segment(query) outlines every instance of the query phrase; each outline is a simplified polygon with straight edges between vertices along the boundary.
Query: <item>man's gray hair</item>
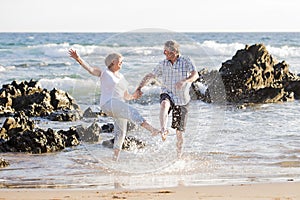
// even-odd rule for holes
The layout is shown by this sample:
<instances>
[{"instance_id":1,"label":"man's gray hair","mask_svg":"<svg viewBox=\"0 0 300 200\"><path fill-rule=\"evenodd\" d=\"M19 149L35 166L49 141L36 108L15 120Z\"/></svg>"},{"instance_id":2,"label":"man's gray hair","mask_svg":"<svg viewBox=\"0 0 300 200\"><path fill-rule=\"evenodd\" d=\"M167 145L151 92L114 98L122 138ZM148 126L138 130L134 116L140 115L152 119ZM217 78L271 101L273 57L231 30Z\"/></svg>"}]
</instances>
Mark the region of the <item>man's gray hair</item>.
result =
<instances>
[{"instance_id":1,"label":"man's gray hair","mask_svg":"<svg viewBox=\"0 0 300 200\"><path fill-rule=\"evenodd\" d=\"M105 59L105 65L108 67L110 67L115 59L116 61L117 59L122 57L123 56L119 53L111 53L107 55Z\"/></svg>"},{"instance_id":2,"label":"man's gray hair","mask_svg":"<svg viewBox=\"0 0 300 200\"><path fill-rule=\"evenodd\" d=\"M179 50L179 46L178 42L177 42L174 40L169 40L171 41L166 41L165 44L165 46L164 44L166 50L178 53L180 52Z\"/></svg>"}]
</instances>

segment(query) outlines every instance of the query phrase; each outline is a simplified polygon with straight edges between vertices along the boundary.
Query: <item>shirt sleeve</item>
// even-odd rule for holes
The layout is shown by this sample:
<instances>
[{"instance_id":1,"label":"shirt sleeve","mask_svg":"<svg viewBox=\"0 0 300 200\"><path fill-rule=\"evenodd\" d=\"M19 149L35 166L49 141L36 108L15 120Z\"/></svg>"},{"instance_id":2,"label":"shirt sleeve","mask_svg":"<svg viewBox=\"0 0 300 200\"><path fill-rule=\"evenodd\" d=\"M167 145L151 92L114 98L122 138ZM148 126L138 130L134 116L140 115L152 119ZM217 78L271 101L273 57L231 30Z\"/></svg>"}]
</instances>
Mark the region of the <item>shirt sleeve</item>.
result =
<instances>
[{"instance_id":1,"label":"shirt sleeve","mask_svg":"<svg viewBox=\"0 0 300 200\"><path fill-rule=\"evenodd\" d=\"M152 73L157 77L161 77L162 75L162 68L163 64L161 61L160 64L159 62L153 70Z\"/></svg>"},{"instance_id":2,"label":"shirt sleeve","mask_svg":"<svg viewBox=\"0 0 300 200\"><path fill-rule=\"evenodd\" d=\"M188 67L188 70L189 72L196 71L196 68L193 61L188 57L186 59L186 63Z\"/></svg>"}]
</instances>

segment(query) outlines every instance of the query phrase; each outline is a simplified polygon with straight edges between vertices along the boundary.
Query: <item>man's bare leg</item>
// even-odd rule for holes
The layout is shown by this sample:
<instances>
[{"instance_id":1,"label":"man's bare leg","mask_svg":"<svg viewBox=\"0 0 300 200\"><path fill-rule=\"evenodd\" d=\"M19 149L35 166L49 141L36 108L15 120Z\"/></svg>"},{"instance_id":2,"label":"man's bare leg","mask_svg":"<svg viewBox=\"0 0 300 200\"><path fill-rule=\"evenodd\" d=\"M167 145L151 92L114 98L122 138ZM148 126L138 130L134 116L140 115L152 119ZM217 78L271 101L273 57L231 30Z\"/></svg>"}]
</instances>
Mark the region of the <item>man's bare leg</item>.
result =
<instances>
[{"instance_id":1,"label":"man's bare leg","mask_svg":"<svg viewBox=\"0 0 300 200\"><path fill-rule=\"evenodd\" d=\"M177 157L180 158L181 158L182 154L183 138L183 132L178 130L176 130L177 140L177 145L176 143L177 151Z\"/></svg>"},{"instance_id":2,"label":"man's bare leg","mask_svg":"<svg viewBox=\"0 0 300 200\"><path fill-rule=\"evenodd\" d=\"M168 133L168 131L166 127L167 127L168 116L168 112L170 108L171 105L169 100L166 99L162 101L160 105L160 117L159 115L161 130L162 138L163 142L165 140Z\"/></svg>"}]
</instances>

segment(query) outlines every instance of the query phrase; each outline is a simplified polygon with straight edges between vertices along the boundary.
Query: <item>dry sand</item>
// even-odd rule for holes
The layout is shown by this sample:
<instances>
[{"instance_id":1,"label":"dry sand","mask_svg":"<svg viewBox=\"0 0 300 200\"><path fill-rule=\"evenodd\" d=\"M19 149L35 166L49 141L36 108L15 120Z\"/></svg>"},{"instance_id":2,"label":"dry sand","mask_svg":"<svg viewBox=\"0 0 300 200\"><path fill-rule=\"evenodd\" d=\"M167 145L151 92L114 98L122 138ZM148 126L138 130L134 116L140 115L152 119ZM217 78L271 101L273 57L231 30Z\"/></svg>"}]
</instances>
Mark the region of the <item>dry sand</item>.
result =
<instances>
[{"instance_id":1,"label":"dry sand","mask_svg":"<svg viewBox=\"0 0 300 200\"><path fill-rule=\"evenodd\" d=\"M4 189L0 189L0 200L11 200L15 199L30 200L69 200L73 199L102 200L119 200L117 199L126 200L300 200L300 182L288 182L286 183L249 184L218 186L207 186L185 187L183 186L171 188L155 189L131 190L120 189L116 190L111 190L77 189Z\"/></svg>"}]
</instances>

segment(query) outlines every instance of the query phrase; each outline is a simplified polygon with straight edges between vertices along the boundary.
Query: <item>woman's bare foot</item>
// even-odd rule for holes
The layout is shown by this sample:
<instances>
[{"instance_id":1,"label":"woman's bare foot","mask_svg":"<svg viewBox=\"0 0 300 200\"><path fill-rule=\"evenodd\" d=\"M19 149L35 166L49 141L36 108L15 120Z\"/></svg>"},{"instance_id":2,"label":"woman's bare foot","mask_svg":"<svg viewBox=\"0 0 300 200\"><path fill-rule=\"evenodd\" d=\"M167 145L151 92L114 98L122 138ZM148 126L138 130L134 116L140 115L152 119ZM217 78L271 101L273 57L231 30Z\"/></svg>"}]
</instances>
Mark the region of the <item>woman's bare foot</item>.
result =
<instances>
[{"instance_id":1,"label":"woman's bare foot","mask_svg":"<svg viewBox=\"0 0 300 200\"><path fill-rule=\"evenodd\" d=\"M152 133L152 136L158 135L160 132L159 130L153 127L148 123L145 121L140 125Z\"/></svg>"},{"instance_id":2,"label":"woman's bare foot","mask_svg":"<svg viewBox=\"0 0 300 200\"><path fill-rule=\"evenodd\" d=\"M161 133L161 131L159 131L159 130L154 128L151 132L153 137L154 136L155 136Z\"/></svg>"}]
</instances>

